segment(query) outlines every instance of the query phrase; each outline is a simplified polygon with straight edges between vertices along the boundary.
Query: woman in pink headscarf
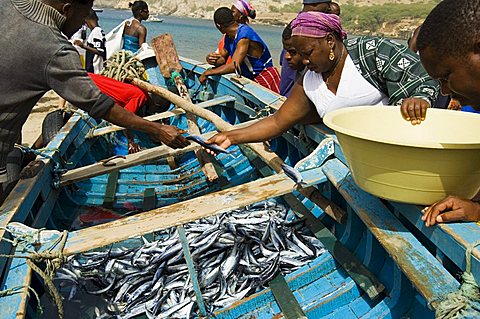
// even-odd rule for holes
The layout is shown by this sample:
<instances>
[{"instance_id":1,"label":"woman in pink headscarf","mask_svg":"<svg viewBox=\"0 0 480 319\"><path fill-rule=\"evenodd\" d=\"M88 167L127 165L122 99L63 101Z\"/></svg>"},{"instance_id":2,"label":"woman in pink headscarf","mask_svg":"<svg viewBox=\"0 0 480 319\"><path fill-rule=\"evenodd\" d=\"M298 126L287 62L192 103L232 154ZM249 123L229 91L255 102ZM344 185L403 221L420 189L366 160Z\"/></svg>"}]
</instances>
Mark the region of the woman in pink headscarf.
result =
<instances>
[{"instance_id":1,"label":"woman in pink headscarf","mask_svg":"<svg viewBox=\"0 0 480 319\"><path fill-rule=\"evenodd\" d=\"M256 12L252 5L246 0L238 0L233 3L231 8L234 18L238 23L243 24L248 24L250 19L255 19L256 15ZM222 39L219 41L218 46L216 51L207 55L206 61L212 65L219 66L231 62L231 56L225 61L223 57L219 54L224 49L225 35L223 35Z\"/></svg>"},{"instance_id":2,"label":"woman in pink headscarf","mask_svg":"<svg viewBox=\"0 0 480 319\"><path fill-rule=\"evenodd\" d=\"M430 78L421 64L418 56L404 46L391 40L379 37L359 37L346 40L346 34L337 15L318 12L301 12L291 24L293 45L302 58L308 70L295 84L291 94L279 110L274 114L249 127L218 134L211 138L207 143L214 143L225 149L232 144L239 144L266 141L276 137L295 125L320 123L325 114L337 109L362 105L401 105L406 109L410 109L419 114L424 114L426 108L433 104L439 90L438 83Z\"/></svg>"}]
</instances>

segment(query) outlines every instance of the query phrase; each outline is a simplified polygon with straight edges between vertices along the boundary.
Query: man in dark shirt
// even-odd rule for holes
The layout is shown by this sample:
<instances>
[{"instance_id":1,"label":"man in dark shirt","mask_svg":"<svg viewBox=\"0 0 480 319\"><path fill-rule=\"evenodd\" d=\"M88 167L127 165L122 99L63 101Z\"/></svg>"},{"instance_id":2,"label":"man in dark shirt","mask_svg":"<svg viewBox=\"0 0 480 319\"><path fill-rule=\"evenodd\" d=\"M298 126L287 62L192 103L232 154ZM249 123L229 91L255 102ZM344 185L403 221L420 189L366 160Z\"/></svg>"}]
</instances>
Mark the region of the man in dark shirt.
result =
<instances>
[{"instance_id":1,"label":"man in dark shirt","mask_svg":"<svg viewBox=\"0 0 480 319\"><path fill-rule=\"evenodd\" d=\"M12 149L30 112L39 99L48 91L52 89L72 104L86 111L94 118L103 118L115 124L147 133L154 139L175 148L186 147L189 143L182 135L183 131L175 127L147 121L116 104L112 98L100 92L82 67L77 51L68 40L80 27L92 8L93 0L4 0L0 12L0 35L0 45L3 51L0 67L0 135L0 184L6 181L6 156Z\"/></svg>"}]
</instances>

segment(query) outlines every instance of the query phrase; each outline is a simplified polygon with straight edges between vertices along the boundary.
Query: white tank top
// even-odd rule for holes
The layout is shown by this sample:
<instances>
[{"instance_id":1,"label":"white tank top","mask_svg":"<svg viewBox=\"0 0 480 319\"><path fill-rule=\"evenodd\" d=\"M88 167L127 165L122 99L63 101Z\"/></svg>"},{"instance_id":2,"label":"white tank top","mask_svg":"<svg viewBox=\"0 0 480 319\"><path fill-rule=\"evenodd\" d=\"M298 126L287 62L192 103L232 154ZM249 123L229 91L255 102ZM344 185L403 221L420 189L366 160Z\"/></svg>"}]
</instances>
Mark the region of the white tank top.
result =
<instances>
[{"instance_id":1,"label":"white tank top","mask_svg":"<svg viewBox=\"0 0 480 319\"><path fill-rule=\"evenodd\" d=\"M342 72L336 95L329 90L320 73L308 70L304 75L303 85L306 96L310 99L315 106L319 115L323 118L326 114L337 109L356 106L369 105L388 105L389 98L382 92L377 89L372 85L363 77L354 64L350 56L347 56Z\"/></svg>"}]
</instances>

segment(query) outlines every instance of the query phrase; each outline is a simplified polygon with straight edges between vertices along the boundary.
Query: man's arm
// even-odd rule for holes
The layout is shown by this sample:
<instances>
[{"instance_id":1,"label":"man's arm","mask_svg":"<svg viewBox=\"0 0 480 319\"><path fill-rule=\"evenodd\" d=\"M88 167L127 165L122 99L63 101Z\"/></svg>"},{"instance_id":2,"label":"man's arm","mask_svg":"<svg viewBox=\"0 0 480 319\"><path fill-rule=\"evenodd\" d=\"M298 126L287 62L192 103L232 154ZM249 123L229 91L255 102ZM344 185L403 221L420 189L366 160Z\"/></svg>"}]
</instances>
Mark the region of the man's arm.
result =
<instances>
[{"instance_id":1,"label":"man's arm","mask_svg":"<svg viewBox=\"0 0 480 319\"><path fill-rule=\"evenodd\" d=\"M228 64L225 64L219 67L214 68L207 70L201 75L199 79L201 83L205 83L208 76L215 75L220 75L227 74L235 72L235 65L240 66L247 54L250 44L250 40L246 38L239 40L236 49L232 58L232 62Z\"/></svg>"},{"instance_id":2,"label":"man's arm","mask_svg":"<svg viewBox=\"0 0 480 319\"><path fill-rule=\"evenodd\" d=\"M85 70L82 68L78 54L72 45L68 44L58 52L51 60L46 68L46 79L48 86L60 95L60 96L74 105L88 112L93 118L103 118L113 123L124 127L141 131L150 134L155 140L160 141L172 147L184 147L190 143L181 135L184 131L172 126L155 123L147 121L126 110L120 106L114 103L113 99L102 93L90 78Z\"/></svg>"},{"instance_id":3,"label":"man's arm","mask_svg":"<svg viewBox=\"0 0 480 319\"><path fill-rule=\"evenodd\" d=\"M111 123L132 129L144 132L150 135L155 140L158 142L162 142L167 145L173 148L183 148L190 144L182 135L185 131L179 129L173 126L160 124L155 122L150 122L126 110L117 104L114 104L105 114L103 118Z\"/></svg>"},{"instance_id":4,"label":"man's arm","mask_svg":"<svg viewBox=\"0 0 480 319\"><path fill-rule=\"evenodd\" d=\"M80 40L75 40L74 43L75 45L79 46L79 47L91 52L97 55L102 56L104 55L100 52L100 51L95 48L91 47L86 44L82 43L84 42Z\"/></svg>"},{"instance_id":5,"label":"man's arm","mask_svg":"<svg viewBox=\"0 0 480 319\"><path fill-rule=\"evenodd\" d=\"M211 53L207 55L206 59L208 63L218 67L225 64L228 59L229 56L228 51L223 48L222 48L219 53L215 52Z\"/></svg>"}]
</instances>

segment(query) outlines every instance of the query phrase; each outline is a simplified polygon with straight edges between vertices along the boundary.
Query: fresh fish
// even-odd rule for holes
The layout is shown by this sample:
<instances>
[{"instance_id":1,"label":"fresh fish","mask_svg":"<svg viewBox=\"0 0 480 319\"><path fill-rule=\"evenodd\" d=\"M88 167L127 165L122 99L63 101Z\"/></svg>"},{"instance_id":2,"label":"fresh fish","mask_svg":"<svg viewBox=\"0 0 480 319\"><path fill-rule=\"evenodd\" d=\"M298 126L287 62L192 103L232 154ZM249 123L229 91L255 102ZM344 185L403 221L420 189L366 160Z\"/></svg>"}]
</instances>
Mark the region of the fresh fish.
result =
<instances>
[{"instance_id":1,"label":"fresh fish","mask_svg":"<svg viewBox=\"0 0 480 319\"><path fill-rule=\"evenodd\" d=\"M203 147L212 151L218 154L222 153L226 154L230 154L230 151L226 150L222 148L216 144L207 144L205 139L203 137L196 135L190 135L185 138L188 140L190 140L197 143Z\"/></svg>"},{"instance_id":2,"label":"fresh fish","mask_svg":"<svg viewBox=\"0 0 480 319\"><path fill-rule=\"evenodd\" d=\"M305 183L301 174L298 170L284 163L282 163L281 166L285 174L286 175L291 179L294 181L297 186L300 186Z\"/></svg>"},{"instance_id":3,"label":"fresh fish","mask_svg":"<svg viewBox=\"0 0 480 319\"><path fill-rule=\"evenodd\" d=\"M210 217L184 225L189 246L198 273L197 275L207 311L211 313L253 293L264 286L280 272L285 275L301 267L315 258L325 251L322 244L306 229L304 220L299 220L285 207L271 200L255 204L220 215ZM104 298L108 309L107 313L96 312L96 317L111 318L130 318L144 314L148 318L188 318L200 316L192 283L184 257L178 233L174 227L154 234L157 240L151 242L143 238L138 238L143 245L132 248L128 244L110 246L107 250L91 252L71 257L63 268L58 272L54 282L64 288L66 299L71 292L73 298L77 290L81 289L86 292Z\"/></svg>"}]
</instances>

